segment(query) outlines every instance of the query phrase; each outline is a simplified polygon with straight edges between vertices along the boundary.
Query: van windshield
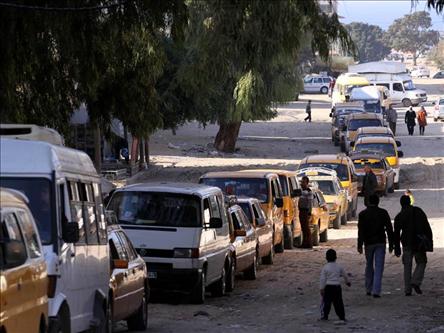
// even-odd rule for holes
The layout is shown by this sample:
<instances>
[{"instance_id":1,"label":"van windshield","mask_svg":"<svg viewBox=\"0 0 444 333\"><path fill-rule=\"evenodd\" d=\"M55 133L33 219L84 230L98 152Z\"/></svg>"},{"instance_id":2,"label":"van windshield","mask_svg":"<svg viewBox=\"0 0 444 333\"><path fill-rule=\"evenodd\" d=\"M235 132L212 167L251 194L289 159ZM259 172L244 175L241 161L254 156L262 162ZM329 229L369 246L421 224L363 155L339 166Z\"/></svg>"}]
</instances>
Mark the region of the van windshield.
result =
<instances>
[{"instance_id":1,"label":"van windshield","mask_svg":"<svg viewBox=\"0 0 444 333\"><path fill-rule=\"evenodd\" d=\"M106 209L114 211L118 219L120 224L127 224L151 226L174 227L198 227L202 226L200 201L197 197L190 195L168 193L152 192L126 191L115 193Z\"/></svg>"},{"instance_id":2,"label":"van windshield","mask_svg":"<svg viewBox=\"0 0 444 333\"><path fill-rule=\"evenodd\" d=\"M0 180L0 187L15 189L25 194L29 200L29 204L28 205L32 213L38 229L42 243L45 245L51 244L52 224L53 217L52 210L54 205L51 200L51 182L45 178L18 178L2 177Z\"/></svg>"},{"instance_id":3,"label":"van windshield","mask_svg":"<svg viewBox=\"0 0 444 333\"><path fill-rule=\"evenodd\" d=\"M239 197L252 197L257 199L262 202L268 202L268 195L269 191L268 187L267 180L263 178L204 178L200 181L205 185L214 186L219 188L227 195L235 195Z\"/></svg>"},{"instance_id":4,"label":"van windshield","mask_svg":"<svg viewBox=\"0 0 444 333\"><path fill-rule=\"evenodd\" d=\"M415 90L416 88L412 81L410 80L406 81L403 81L404 88L406 91L409 90Z\"/></svg>"},{"instance_id":5,"label":"van windshield","mask_svg":"<svg viewBox=\"0 0 444 333\"><path fill-rule=\"evenodd\" d=\"M364 143L360 144L357 144L355 148L356 151L381 151L384 155L389 156L396 156L394 145L390 143Z\"/></svg>"},{"instance_id":6,"label":"van windshield","mask_svg":"<svg viewBox=\"0 0 444 333\"><path fill-rule=\"evenodd\" d=\"M353 119L349 121L348 129L352 131L354 131L362 127L374 127L372 126L378 127L383 125L379 119Z\"/></svg>"},{"instance_id":7,"label":"van windshield","mask_svg":"<svg viewBox=\"0 0 444 333\"><path fill-rule=\"evenodd\" d=\"M348 170L347 166L343 164L329 163L325 163L319 162L321 163L312 163L300 164L299 169L314 167L321 167L329 169L336 171L338 178L342 181L348 181L349 179L348 174Z\"/></svg>"}]
</instances>

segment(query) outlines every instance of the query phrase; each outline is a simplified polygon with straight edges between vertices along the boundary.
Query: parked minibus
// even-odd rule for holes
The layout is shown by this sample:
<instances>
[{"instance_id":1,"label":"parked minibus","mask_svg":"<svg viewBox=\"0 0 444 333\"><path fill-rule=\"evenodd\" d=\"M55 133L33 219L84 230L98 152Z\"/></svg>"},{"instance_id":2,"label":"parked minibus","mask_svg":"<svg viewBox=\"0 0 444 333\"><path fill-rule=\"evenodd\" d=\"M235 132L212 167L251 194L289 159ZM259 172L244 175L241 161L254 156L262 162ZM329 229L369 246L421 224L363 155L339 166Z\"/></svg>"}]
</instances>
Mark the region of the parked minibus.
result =
<instances>
[{"instance_id":1,"label":"parked minibus","mask_svg":"<svg viewBox=\"0 0 444 333\"><path fill-rule=\"evenodd\" d=\"M23 192L29 200L29 207L34 217L42 242L49 280L48 292L49 302L49 332L78 332L90 329L96 332L104 332L108 323L109 257L108 242L99 177L90 158L84 153L76 150L50 144L46 142L0 138L1 155L0 186L14 189Z\"/></svg>"}]
</instances>

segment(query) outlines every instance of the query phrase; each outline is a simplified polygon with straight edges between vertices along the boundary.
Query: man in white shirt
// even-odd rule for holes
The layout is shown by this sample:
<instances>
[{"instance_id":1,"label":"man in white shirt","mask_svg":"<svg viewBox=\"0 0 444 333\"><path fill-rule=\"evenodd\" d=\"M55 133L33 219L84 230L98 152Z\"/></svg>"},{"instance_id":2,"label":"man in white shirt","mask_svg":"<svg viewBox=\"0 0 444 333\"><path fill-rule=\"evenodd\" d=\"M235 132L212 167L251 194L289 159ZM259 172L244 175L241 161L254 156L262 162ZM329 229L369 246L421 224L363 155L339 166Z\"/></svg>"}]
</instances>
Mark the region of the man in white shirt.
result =
<instances>
[{"instance_id":1,"label":"man in white shirt","mask_svg":"<svg viewBox=\"0 0 444 333\"><path fill-rule=\"evenodd\" d=\"M328 320L328 316L331 308L331 304L333 303L335 311L341 321L345 321L345 311L342 297L341 278L345 280L347 286L351 286L346 273L342 267L336 263L337 256L335 250L329 249L326 253L327 264L322 268L320 279L320 293L323 298L321 314L321 320Z\"/></svg>"}]
</instances>

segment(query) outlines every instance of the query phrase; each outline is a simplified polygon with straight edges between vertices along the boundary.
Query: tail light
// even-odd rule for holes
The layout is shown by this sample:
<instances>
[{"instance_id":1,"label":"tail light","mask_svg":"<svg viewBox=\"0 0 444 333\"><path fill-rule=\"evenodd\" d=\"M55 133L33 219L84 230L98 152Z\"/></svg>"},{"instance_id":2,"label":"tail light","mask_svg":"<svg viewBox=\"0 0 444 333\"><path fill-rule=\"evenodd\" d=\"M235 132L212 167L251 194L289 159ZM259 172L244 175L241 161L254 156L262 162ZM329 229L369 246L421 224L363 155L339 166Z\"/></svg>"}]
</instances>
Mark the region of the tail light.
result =
<instances>
[{"instance_id":1,"label":"tail light","mask_svg":"<svg viewBox=\"0 0 444 333\"><path fill-rule=\"evenodd\" d=\"M47 294L48 298L53 298L55 295L57 283L57 276L55 275L48 275L48 287Z\"/></svg>"}]
</instances>

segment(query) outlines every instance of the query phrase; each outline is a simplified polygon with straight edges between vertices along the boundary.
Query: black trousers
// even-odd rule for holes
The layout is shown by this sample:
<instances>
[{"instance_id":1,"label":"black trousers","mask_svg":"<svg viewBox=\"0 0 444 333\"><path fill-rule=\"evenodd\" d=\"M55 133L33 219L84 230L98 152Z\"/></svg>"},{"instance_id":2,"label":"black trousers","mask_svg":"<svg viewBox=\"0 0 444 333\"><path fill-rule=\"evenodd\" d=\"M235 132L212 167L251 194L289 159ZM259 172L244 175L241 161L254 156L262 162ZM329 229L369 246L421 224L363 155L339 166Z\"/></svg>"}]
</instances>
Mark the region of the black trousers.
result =
<instances>
[{"instance_id":1,"label":"black trousers","mask_svg":"<svg viewBox=\"0 0 444 333\"><path fill-rule=\"evenodd\" d=\"M420 125L419 127L420 135L424 135L425 127L426 126L422 126Z\"/></svg>"},{"instance_id":2,"label":"black trousers","mask_svg":"<svg viewBox=\"0 0 444 333\"><path fill-rule=\"evenodd\" d=\"M324 290L323 303L322 308L321 315L323 319L327 319L331 308L331 304L333 303L335 311L340 320L345 320L345 313L343 301L342 296L342 290L340 285L326 285Z\"/></svg>"},{"instance_id":3,"label":"black trousers","mask_svg":"<svg viewBox=\"0 0 444 333\"><path fill-rule=\"evenodd\" d=\"M414 133L414 129L415 125L411 125L407 124L408 133L409 135L413 135Z\"/></svg>"},{"instance_id":4,"label":"black trousers","mask_svg":"<svg viewBox=\"0 0 444 333\"><path fill-rule=\"evenodd\" d=\"M312 118L311 117L311 112L309 112L308 114L307 112L307 117L303 119L305 120L303 121L307 121L307 119L310 123Z\"/></svg>"}]
</instances>

